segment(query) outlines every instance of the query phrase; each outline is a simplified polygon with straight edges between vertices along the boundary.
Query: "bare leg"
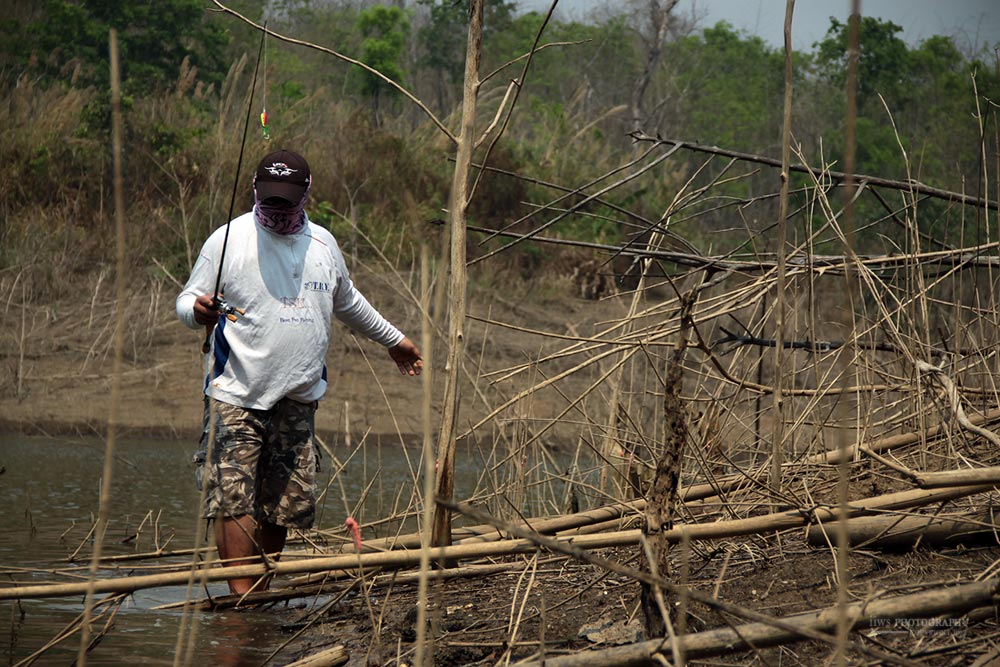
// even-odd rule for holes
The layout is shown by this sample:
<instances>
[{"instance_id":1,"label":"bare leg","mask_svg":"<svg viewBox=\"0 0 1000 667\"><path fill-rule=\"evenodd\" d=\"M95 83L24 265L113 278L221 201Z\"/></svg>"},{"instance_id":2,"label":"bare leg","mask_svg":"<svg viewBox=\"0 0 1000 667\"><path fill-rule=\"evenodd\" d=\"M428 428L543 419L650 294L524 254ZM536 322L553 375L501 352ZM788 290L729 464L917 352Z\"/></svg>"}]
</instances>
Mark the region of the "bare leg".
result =
<instances>
[{"instance_id":1,"label":"bare leg","mask_svg":"<svg viewBox=\"0 0 1000 667\"><path fill-rule=\"evenodd\" d=\"M259 541L265 553L272 557L274 560L278 560L284 547L287 535L287 528L274 524L265 522L258 525Z\"/></svg>"},{"instance_id":2,"label":"bare leg","mask_svg":"<svg viewBox=\"0 0 1000 667\"><path fill-rule=\"evenodd\" d=\"M255 541L257 530L257 523L252 516L245 515L239 517L218 519L215 523L215 538L220 558L224 560L235 559L225 565L247 565L259 563L259 550ZM230 593L236 595L242 595L249 591L257 581L257 577L241 577L228 580Z\"/></svg>"},{"instance_id":3,"label":"bare leg","mask_svg":"<svg viewBox=\"0 0 1000 667\"><path fill-rule=\"evenodd\" d=\"M258 524L249 514L234 518L224 518L215 522L215 537L220 558L224 560L234 559L226 565L244 565L257 564L262 550L277 560L284 546L287 534L287 528L269 523ZM252 589L257 581L258 577L241 577L228 580L230 593L234 595L243 595Z\"/></svg>"}]
</instances>

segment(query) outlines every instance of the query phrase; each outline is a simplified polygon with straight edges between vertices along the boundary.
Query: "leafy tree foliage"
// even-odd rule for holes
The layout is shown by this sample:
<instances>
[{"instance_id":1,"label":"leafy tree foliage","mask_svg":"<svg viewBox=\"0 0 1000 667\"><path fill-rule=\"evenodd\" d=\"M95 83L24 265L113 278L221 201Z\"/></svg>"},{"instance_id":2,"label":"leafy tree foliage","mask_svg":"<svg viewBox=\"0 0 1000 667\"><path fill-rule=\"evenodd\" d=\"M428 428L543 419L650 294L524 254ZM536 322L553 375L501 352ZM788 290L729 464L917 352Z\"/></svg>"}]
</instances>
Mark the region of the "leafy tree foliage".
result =
<instances>
[{"instance_id":1,"label":"leafy tree foliage","mask_svg":"<svg viewBox=\"0 0 1000 667\"><path fill-rule=\"evenodd\" d=\"M417 6L426 12L425 19L417 29L416 36L419 49L418 66L428 71L431 76L433 92L439 111L443 111L458 97L455 93L461 84L464 68L469 11L469 0L417 0ZM484 70L497 59L488 54L494 50L493 40L506 33L512 24L516 5L506 0L485 0L483 33L484 53L487 58Z\"/></svg>"},{"instance_id":2,"label":"leafy tree foliage","mask_svg":"<svg viewBox=\"0 0 1000 667\"><path fill-rule=\"evenodd\" d=\"M932 180L943 186L961 190L961 174L975 173L980 137L974 120L987 105L1000 94L1000 82L995 69L975 59L965 59L950 37L932 36L911 49L900 37L901 27L889 21L864 16L860 24L858 76L858 170L893 178L916 177ZM833 139L840 135L843 115L843 87L845 82L848 26L831 18L831 26L825 38L816 45L816 70L820 78L837 93L832 106L837 115L828 120ZM902 150L911 161L907 167Z\"/></svg>"},{"instance_id":3,"label":"leafy tree foliage","mask_svg":"<svg viewBox=\"0 0 1000 667\"><path fill-rule=\"evenodd\" d=\"M665 123L672 135L706 143L746 150L772 151L776 145L780 145L781 105L776 103L782 97L784 58L783 53L770 47L761 38L742 34L727 23L721 22L697 35L689 36L668 46L665 59L671 63L672 113Z\"/></svg>"},{"instance_id":4,"label":"leafy tree foliage","mask_svg":"<svg viewBox=\"0 0 1000 667\"><path fill-rule=\"evenodd\" d=\"M888 96L897 96L905 86L908 52L907 44L897 35L902 31L902 27L890 21L866 16L861 18L859 29L858 96L864 103L879 93ZM843 87L846 82L847 62L849 42L849 25L831 17L831 26L823 40L815 45L817 64L820 74L836 86Z\"/></svg>"},{"instance_id":5,"label":"leafy tree foliage","mask_svg":"<svg viewBox=\"0 0 1000 667\"><path fill-rule=\"evenodd\" d=\"M45 78L55 78L68 66L78 67L76 80L106 87L108 66L108 35L111 28L118 30L124 89L129 94L144 93L176 83L184 58L199 68L203 78L218 80L226 73L223 55L228 38L221 24L208 16L201 0L157 0L153 2L135 2L131 0L43 0L29 20L9 20L3 27L9 46L4 60L15 62L20 68L38 66Z\"/></svg>"},{"instance_id":6,"label":"leafy tree foliage","mask_svg":"<svg viewBox=\"0 0 1000 667\"><path fill-rule=\"evenodd\" d=\"M26 101L35 93L49 105L63 93L75 141L56 140L42 125L3 146L32 192L47 192L57 186L69 193L106 156L101 133L107 126L107 31L118 28L132 117L127 125L134 169L148 168L150 182L169 170L196 197L211 155L230 144L242 117L260 33L236 20L207 13L205 0L8 0L0 20L0 83L25 120L33 115ZM996 134L993 100L1000 99L1000 78L991 56L964 54L950 37L935 36L913 47L894 23L866 17L861 24L860 94L857 125L858 172L896 178L913 178L945 188L979 194L983 135ZM635 154L626 110L646 53L633 3L607 3L604 11L584 19L550 21L541 43L563 43L537 52L507 131L490 158L495 166L550 182L574 185L607 173ZM428 162L410 165L425 176L414 200L445 202L446 142L431 141L421 114L396 100L384 82L321 52L268 39L267 60L257 91L266 90L273 140L293 142L337 165L335 186L315 193L332 201L347 191L352 201L335 203L335 210L375 211L381 201L403 191L387 172L383 179L370 176L394 165L392 154L407 145ZM781 50L723 23L693 32L680 20L664 46L663 60L646 91L650 133L774 156L780 151L784 56ZM229 6L277 31L357 57L410 89L448 123L460 101L469 5L468 0L417 0L413 3L366 0L229 0ZM847 25L832 19L829 33L807 53L794 53L793 137L811 163L843 167ZM545 16L536 12L519 13L513 0L486 0L483 74L498 71L482 88L482 117L492 117L510 80L521 73L520 61L502 68L529 51ZM680 152L660 169L610 194L608 200L654 218L661 213L703 158ZM525 202L552 198L553 190L513 180L483 178L474 217L486 225L518 218ZM737 165L714 191L735 201L775 190L775 172ZM617 212L592 209L552 231L610 240L619 230ZM698 218L698 230L733 226L724 210ZM933 216L920 222L946 229L950 218L924 206ZM368 137L362 148L339 134ZM762 229L774 217L766 210L759 218ZM712 165L699 178L719 176ZM864 196L859 206L879 206Z\"/></svg>"}]
</instances>

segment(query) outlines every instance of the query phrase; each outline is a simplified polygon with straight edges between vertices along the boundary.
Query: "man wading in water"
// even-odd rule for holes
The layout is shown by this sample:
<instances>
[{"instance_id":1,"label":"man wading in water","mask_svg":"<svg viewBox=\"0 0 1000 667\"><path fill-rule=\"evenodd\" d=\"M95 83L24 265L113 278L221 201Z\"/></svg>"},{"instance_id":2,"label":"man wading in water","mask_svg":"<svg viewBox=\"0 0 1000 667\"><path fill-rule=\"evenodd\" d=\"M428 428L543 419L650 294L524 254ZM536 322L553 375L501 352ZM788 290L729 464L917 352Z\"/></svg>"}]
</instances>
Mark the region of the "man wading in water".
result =
<instances>
[{"instance_id":1,"label":"man wading in water","mask_svg":"<svg viewBox=\"0 0 1000 667\"><path fill-rule=\"evenodd\" d=\"M179 319L190 328L214 327L209 353L214 364L206 380L205 420L200 450L196 455L198 486L207 485L204 518L215 519L215 538L220 557L236 565L257 563L261 553L280 554L289 528L306 529L314 524L318 454L313 441L315 411L327 388L325 359L329 341L332 316L386 348L403 375L419 375L423 360L415 344L379 314L353 285L343 257L332 234L309 221L304 209L312 180L306 159L285 149L264 157L255 172L253 210L232 220L226 228L217 229L205 243L187 283L175 302ZM242 595L257 585L255 577L229 579L230 593ZM206 461L211 422L215 422L211 461ZM221 277L224 288L219 300L213 298Z\"/></svg>"}]
</instances>

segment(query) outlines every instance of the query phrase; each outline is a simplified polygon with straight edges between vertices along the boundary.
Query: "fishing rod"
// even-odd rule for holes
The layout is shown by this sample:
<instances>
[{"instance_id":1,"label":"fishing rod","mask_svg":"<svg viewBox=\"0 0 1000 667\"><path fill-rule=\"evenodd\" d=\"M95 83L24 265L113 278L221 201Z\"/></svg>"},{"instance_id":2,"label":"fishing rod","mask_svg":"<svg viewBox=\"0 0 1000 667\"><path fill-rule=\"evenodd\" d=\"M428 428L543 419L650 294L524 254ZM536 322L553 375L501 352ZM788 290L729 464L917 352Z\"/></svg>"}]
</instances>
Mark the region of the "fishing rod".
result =
<instances>
[{"instance_id":1,"label":"fishing rod","mask_svg":"<svg viewBox=\"0 0 1000 667\"><path fill-rule=\"evenodd\" d=\"M220 288L227 245L240 179L240 174L252 111L258 73L267 33L266 20L263 24L260 44L256 61L239 155L227 219L226 228L212 300L214 309L234 323L240 315L246 314L243 310L232 306L227 303L220 292ZM202 347L202 352L207 354L210 348L210 340L215 325L206 325L206 335ZM262 116L262 123L266 122Z\"/></svg>"}]
</instances>

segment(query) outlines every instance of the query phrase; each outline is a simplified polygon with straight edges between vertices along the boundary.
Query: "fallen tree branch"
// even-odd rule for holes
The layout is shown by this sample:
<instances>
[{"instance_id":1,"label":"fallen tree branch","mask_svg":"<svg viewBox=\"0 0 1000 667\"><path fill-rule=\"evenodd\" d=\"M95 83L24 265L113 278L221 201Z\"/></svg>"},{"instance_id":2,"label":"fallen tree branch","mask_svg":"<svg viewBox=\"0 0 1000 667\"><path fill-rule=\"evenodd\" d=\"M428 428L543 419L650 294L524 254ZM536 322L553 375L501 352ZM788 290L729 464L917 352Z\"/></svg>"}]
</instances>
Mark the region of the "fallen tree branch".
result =
<instances>
[{"instance_id":1,"label":"fallen tree branch","mask_svg":"<svg viewBox=\"0 0 1000 667\"><path fill-rule=\"evenodd\" d=\"M855 182L929 196L976 207L998 210L998 202L925 185L914 180L900 181L874 176L851 173L850 178ZM661 145L682 146L689 150L734 158L744 161L781 168L782 161L767 157L683 141L671 140L650 136L640 132L633 132L630 136L636 141L657 143ZM848 174L836 171L822 170L823 175L833 180L844 181L848 179ZM813 173L817 171L805 165L789 165L789 171L800 173Z\"/></svg>"}]
</instances>

